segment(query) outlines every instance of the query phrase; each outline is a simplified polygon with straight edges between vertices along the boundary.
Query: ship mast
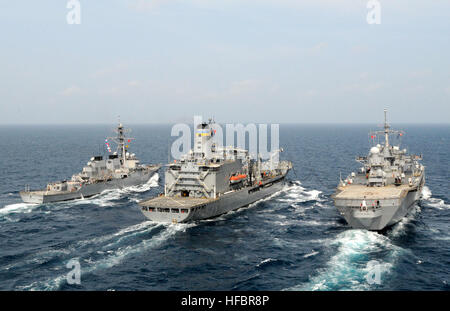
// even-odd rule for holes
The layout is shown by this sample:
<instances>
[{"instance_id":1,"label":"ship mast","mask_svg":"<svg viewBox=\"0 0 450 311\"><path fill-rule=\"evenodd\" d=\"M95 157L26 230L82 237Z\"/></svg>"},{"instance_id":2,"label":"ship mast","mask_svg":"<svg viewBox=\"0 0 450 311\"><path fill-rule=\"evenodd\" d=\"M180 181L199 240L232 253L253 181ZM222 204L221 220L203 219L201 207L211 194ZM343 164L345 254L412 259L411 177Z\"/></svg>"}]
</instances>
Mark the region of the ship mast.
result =
<instances>
[{"instance_id":1,"label":"ship mast","mask_svg":"<svg viewBox=\"0 0 450 311\"><path fill-rule=\"evenodd\" d=\"M125 141L123 125L119 122L119 124L117 129L118 137L117 135L118 145L118 150L120 150L120 157L122 161L122 163L125 167L126 161L126 153L124 139Z\"/></svg>"},{"instance_id":2,"label":"ship mast","mask_svg":"<svg viewBox=\"0 0 450 311\"><path fill-rule=\"evenodd\" d=\"M388 147L389 145L389 129L390 127L388 123L387 122L387 110L385 107L384 112L384 125L385 141L385 146Z\"/></svg>"},{"instance_id":3,"label":"ship mast","mask_svg":"<svg viewBox=\"0 0 450 311\"><path fill-rule=\"evenodd\" d=\"M133 138L129 138L125 137L125 133L130 131L126 129L125 129L119 119L119 123L117 128L116 129L117 137L113 137L109 139L112 139L117 145L117 152L118 152L121 163L124 166L126 166L126 154L127 152L125 144L125 140L128 139L128 143Z\"/></svg>"},{"instance_id":4,"label":"ship mast","mask_svg":"<svg viewBox=\"0 0 450 311\"><path fill-rule=\"evenodd\" d=\"M384 130L376 131L371 131L369 134L370 136L373 140L378 136L384 135L385 140L384 144L387 150L390 145L389 136L390 135L394 134L398 134L400 138L405 133L401 130L392 130L390 126L387 121L387 110L385 107L384 112Z\"/></svg>"}]
</instances>

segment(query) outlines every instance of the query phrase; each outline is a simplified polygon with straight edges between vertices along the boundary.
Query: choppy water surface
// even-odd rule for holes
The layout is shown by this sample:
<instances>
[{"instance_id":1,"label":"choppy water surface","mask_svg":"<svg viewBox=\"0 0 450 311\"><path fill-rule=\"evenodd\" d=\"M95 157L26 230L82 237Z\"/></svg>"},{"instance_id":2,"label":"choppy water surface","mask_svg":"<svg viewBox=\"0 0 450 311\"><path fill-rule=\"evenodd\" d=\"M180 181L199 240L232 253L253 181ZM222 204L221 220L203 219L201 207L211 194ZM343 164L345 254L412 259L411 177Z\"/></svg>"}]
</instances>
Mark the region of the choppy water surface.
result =
<instances>
[{"instance_id":1,"label":"choppy water surface","mask_svg":"<svg viewBox=\"0 0 450 311\"><path fill-rule=\"evenodd\" d=\"M353 157L365 154L369 147L367 136L368 126L306 126L280 125L280 141L286 152L281 156L294 162L295 170L289 174L290 183L280 192L266 199L214 219L190 224L167 225L150 222L140 213L137 201L161 192L164 181L162 170L145 185L105 192L89 199L54 204L36 205L21 203L18 192L27 184L34 188L42 188L49 181L64 179L79 171L88 159L102 149L103 138L112 134L107 126L0 127L0 149L3 153L0 165L2 176L0 187L0 290L315 290L448 290L450 266L450 202L448 194L450 126L402 126L408 132L403 144L415 153L423 153L427 177L423 201L416 205L413 212L396 225L380 233L350 229L339 215L330 198L341 172L345 175L358 166ZM166 161L171 126L134 126L133 136L137 139L132 148L144 163ZM65 265L72 259L79 260L81 267L81 285L67 285L66 276L70 270ZM380 272L380 283L369 284L366 277L375 261Z\"/></svg>"}]
</instances>

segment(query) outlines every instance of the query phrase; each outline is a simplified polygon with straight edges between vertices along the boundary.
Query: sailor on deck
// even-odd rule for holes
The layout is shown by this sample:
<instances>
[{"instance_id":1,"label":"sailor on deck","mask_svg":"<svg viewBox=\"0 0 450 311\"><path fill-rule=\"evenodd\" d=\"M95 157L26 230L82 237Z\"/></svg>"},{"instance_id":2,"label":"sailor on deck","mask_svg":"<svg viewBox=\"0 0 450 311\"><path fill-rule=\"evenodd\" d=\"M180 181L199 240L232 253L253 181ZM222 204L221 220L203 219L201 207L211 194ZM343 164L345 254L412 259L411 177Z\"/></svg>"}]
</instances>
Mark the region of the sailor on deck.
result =
<instances>
[{"instance_id":1,"label":"sailor on deck","mask_svg":"<svg viewBox=\"0 0 450 311\"><path fill-rule=\"evenodd\" d=\"M367 211L367 204L365 198L365 196L360 206L361 211Z\"/></svg>"}]
</instances>

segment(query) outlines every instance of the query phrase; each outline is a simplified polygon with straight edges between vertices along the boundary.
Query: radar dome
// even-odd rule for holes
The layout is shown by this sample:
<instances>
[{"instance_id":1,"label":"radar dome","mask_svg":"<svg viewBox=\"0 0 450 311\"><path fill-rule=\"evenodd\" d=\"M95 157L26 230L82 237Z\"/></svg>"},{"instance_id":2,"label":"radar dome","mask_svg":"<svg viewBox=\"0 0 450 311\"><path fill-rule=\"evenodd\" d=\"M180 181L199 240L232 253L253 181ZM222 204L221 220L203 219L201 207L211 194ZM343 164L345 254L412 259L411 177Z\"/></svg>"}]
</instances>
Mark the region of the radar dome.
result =
<instances>
[{"instance_id":1,"label":"radar dome","mask_svg":"<svg viewBox=\"0 0 450 311\"><path fill-rule=\"evenodd\" d=\"M378 151L380 151L378 147L373 147L370 149L370 153L375 154L380 152Z\"/></svg>"}]
</instances>

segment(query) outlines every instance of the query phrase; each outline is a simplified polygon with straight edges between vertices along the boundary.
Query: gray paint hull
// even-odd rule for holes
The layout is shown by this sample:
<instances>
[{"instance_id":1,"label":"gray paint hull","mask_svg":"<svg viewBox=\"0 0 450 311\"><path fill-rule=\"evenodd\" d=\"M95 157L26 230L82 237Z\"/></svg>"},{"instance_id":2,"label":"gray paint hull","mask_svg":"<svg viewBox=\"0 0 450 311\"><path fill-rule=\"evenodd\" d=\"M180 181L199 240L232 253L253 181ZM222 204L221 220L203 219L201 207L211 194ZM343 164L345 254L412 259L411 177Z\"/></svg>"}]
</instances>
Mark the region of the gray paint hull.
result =
<instances>
[{"instance_id":1,"label":"gray paint hull","mask_svg":"<svg viewBox=\"0 0 450 311\"><path fill-rule=\"evenodd\" d=\"M123 179L115 179L110 181L84 185L84 186L77 191L71 192L51 193L51 194L44 191L33 191L29 192L21 191L20 195L24 203L32 203L39 204L56 202L72 200L90 197L109 189L119 189L127 187L134 186L146 183L159 168L158 166L143 172L137 172Z\"/></svg>"},{"instance_id":2,"label":"gray paint hull","mask_svg":"<svg viewBox=\"0 0 450 311\"><path fill-rule=\"evenodd\" d=\"M285 183L284 177L276 182L267 187L263 187L256 191L251 191L256 188L249 187L222 195L218 198L201 206L195 207L189 210L189 212L185 213L160 212L156 211L151 212L146 210L143 207L141 210L146 217L151 220L157 222L166 222L174 223L189 222L211 218L221 215L228 212L248 205L262 199L266 198L282 189ZM179 208L179 205L174 205L173 208Z\"/></svg>"},{"instance_id":3,"label":"gray paint hull","mask_svg":"<svg viewBox=\"0 0 450 311\"><path fill-rule=\"evenodd\" d=\"M369 206L367 211L361 211L360 206L349 206L347 201L335 199L335 205L340 213L351 227L357 229L364 229L378 231L393 225L398 222L408 214L412 209L417 201L420 200L422 189L424 184L422 183L416 190L408 192L408 193L404 198L379 199L381 207L379 208L374 208ZM356 201L360 202L364 199L361 198Z\"/></svg>"}]
</instances>

